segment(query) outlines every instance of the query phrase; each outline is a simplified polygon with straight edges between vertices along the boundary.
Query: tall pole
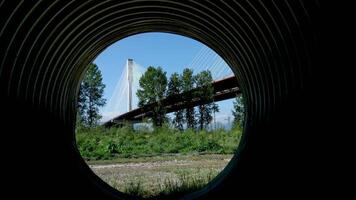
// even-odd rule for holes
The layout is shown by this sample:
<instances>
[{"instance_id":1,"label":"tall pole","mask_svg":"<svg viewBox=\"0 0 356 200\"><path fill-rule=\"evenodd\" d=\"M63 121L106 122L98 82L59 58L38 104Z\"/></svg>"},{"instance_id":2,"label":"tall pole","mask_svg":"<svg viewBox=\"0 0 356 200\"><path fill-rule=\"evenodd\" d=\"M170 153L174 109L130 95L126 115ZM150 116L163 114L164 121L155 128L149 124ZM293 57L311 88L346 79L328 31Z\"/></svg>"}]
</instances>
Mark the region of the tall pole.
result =
<instances>
[{"instance_id":1,"label":"tall pole","mask_svg":"<svg viewBox=\"0 0 356 200\"><path fill-rule=\"evenodd\" d=\"M128 111L131 111L132 109L132 92L133 76L133 59L128 59L127 62L127 70L128 86Z\"/></svg>"}]
</instances>

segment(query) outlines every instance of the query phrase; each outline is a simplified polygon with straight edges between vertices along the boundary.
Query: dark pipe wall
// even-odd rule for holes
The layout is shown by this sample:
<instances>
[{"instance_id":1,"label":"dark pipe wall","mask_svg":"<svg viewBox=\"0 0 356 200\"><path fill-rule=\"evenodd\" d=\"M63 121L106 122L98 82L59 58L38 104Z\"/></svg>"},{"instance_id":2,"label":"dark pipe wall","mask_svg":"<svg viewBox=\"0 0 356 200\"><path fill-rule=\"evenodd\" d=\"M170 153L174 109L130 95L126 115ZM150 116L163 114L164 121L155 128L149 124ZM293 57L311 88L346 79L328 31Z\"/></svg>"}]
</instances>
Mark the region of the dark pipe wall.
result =
<instances>
[{"instance_id":1,"label":"dark pipe wall","mask_svg":"<svg viewBox=\"0 0 356 200\"><path fill-rule=\"evenodd\" d=\"M237 154L223 174L202 191L195 193L191 197L203 199L217 199L228 195L232 199L239 197L244 199L256 196L289 198L298 196L302 197L314 191L317 154L313 143L318 125L313 121L319 117L316 69L318 65L319 5L317 0L258 1L196 0L189 1L157 0L128 0L124 1L104 0L81 1L19 0L1 0L0 5L0 90L2 119L1 124L3 175L2 180L5 184L3 195L9 195L14 199L18 198L107 199L123 198L94 175L81 159L76 149L74 140L75 106L78 85L88 63L108 46L118 40L133 34L154 31L168 32L184 35L203 42L220 54L232 68L238 79L246 100L247 112L244 137Z\"/></svg>"}]
</instances>

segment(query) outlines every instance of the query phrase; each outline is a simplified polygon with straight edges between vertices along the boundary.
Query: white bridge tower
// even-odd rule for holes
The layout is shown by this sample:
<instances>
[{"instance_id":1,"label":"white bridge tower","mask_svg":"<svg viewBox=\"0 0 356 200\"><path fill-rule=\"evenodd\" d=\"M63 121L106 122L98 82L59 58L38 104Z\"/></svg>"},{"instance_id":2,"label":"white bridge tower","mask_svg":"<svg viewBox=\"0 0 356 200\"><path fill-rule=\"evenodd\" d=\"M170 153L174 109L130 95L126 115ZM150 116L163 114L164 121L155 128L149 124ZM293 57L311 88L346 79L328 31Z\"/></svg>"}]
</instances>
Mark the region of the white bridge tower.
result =
<instances>
[{"instance_id":1,"label":"white bridge tower","mask_svg":"<svg viewBox=\"0 0 356 200\"><path fill-rule=\"evenodd\" d=\"M128 59L127 62L127 72L128 88L128 111L131 111L132 109L132 93L133 77L133 59Z\"/></svg>"}]
</instances>

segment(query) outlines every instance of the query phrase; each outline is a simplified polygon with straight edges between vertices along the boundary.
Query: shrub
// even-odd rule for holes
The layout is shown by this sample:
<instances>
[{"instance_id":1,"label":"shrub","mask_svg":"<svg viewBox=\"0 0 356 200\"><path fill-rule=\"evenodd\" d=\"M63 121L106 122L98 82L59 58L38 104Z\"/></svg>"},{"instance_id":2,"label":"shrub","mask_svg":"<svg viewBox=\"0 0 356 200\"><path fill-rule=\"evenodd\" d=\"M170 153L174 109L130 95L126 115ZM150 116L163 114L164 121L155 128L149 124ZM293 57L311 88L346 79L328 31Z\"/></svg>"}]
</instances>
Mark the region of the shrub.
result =
<instances>
[{"instance_id":1,"label":"shrub","mask_svg":"<svg viewBox=\"0 0 356 200\"><path fill-rule=\"evenodd\" d=\"M119 128L106 129L102 128L84 129L77 130L76 139L77 137L77 146L82 156L88 160L113 159L117 157L123 157L142 156L162 154L173 153L204 153L227 154L233 154L241 138L241 134L242 132L240 127L235 127L229 131L221 130L211 131L209 132L204 130L195 132L194 130L188 129L184 131L173 129L166 125L157 129L152 132L142 131L140 130L134 131L130 125Z\"/></svg>"}]
</instances>

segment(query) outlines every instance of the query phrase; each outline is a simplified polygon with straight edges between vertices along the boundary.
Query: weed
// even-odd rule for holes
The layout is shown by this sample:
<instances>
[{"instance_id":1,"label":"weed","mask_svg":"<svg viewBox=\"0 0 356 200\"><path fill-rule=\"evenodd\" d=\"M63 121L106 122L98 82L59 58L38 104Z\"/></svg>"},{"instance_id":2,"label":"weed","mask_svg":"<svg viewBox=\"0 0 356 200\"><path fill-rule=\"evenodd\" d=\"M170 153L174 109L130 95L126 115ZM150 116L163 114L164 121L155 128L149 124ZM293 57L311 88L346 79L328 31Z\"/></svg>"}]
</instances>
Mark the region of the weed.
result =
<instances>
[{"instance_id":1,"label":"weed","mask_svg":"<svg viewBox=\"0 0 356 200\"><path fill-rule=\"evenodd\" d=\"M77 140L77 146L82 156L87 160L93 160L114 159L118 157L122 157L129 158L135 156L143 156L164 154L179 153L183 154L190 153L203 153L226 154L231 154L235 152L241 137L241 128L235 128L231 131L219 130L209 132L204 130L195 132L189 129L185 131L181 131L164 127L159 128L152 132L142 131L135 131L131 128L124 127L122 128L117 128L105 129L101 128L89 129L83 129L77 130L76 138Z\"/></svg>"}]
</instances>

